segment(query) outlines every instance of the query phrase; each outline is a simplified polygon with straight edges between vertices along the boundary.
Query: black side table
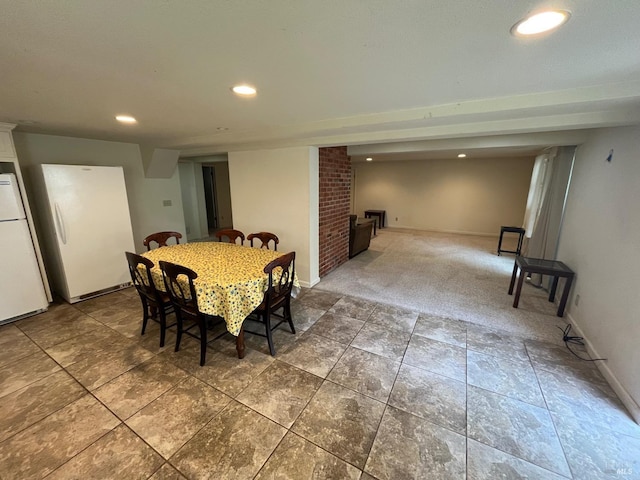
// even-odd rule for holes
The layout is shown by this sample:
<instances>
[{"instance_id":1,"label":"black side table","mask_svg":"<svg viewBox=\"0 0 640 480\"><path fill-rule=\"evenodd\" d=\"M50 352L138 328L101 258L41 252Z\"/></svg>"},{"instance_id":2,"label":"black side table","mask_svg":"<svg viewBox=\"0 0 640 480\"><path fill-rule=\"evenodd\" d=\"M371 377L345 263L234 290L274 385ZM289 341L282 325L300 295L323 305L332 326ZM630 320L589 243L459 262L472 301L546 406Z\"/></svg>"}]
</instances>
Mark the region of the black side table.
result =
<instances>
[{"instance_id":1,"label":"black side table","mask_svg":"<svg viewBox=\"0 0 640 480\"><path fill-rule=\"evenodd\" d=\"M364 210L364 217L367 218L377 217L378 228L384 228L386 216L386 210ZM374 222L374 236L376 233L376 225Z\"/></svg>"},{"instance_id":2,"label":"black side table","mask_svg":"<svg viewBox=\"0 0 640 480\"><path fill-rule=\"evenodd\" d=\"M498 256L503 252L508 253L513 253L520 256L524 235L526 230L520 227L506 226L501 227L497 252ZM503 239L503 235L505 232L510 233L517 233L519 236L516 251L505 250L501 248L502 243Z\"/></svg>"},{"instance_id":3,"label":"black side table","mask_svg":"<svg viewBox=\"0 0 640 480\"><path fill-rule=\"evenodd\" d=\"M557 312L557 317L562 317L564 312L575 273L567 266L563 263L559 261L532 258L516 256L508 294L512 296L518 269L520 267L520 272L515 296L513 304L514 309L518 307L523 282L528 273L536 273L553 277L552 287L549 296L549 302L554 302L559 277L566 278L563 292Z\"/></svg>"}]
</instances>

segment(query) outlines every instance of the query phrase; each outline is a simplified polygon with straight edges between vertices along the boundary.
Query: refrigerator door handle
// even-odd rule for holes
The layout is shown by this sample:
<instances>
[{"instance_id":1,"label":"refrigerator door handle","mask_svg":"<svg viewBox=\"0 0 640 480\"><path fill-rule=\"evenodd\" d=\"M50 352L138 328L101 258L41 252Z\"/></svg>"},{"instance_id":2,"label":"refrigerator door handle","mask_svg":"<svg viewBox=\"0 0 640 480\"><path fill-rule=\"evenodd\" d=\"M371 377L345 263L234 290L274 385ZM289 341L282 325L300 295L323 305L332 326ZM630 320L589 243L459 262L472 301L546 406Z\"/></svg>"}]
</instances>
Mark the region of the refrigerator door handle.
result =
<instances>
[{"instance_id":1,"label":"refrigerator door handle","mask_svg":"<svg viewBox=\"0 0 640 480\"><path fill-rule=\"evenodd\" d=\"M56 219L57 228L61 238L62 242L65 246L67 242L66 237L66 232L65 230L61 212L58 204L56 201L55 205Z\"/></svg>"}]
</instances>

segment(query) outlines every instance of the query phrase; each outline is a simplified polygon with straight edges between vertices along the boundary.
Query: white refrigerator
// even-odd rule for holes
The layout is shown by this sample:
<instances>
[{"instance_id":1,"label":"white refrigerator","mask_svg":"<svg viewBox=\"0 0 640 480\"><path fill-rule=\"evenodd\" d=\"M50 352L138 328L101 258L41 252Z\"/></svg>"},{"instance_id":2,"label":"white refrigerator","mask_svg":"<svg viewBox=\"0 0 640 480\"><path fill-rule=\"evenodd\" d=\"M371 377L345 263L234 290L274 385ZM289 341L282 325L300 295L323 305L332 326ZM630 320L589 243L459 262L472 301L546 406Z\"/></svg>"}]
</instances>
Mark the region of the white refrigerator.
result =
<instances>
[{"instance_id":1,"label":"white refrigerator","mask_svg":"<svg viewBox=\"0 0 640 480\"><path fill-rule=\"evenodd\" d=\"M48 303L25 213L16 178L14 174L0 174L0 325L48 309Z\"/></svg>"},{"instance_id":2,"label":"white refrigerator","mask_svg":"<svg viewBox=\"0 0 640 480\"><path fill-rule=\"evenodd\" d=\"M47 270L52 282L53 290L69 302L73 303L123 288L130 285L130 277L124 251L135 251L123 167L63 165L41 165L44 188L39 204L45 206L43 241Z\"/></svg>"}]
</instances>

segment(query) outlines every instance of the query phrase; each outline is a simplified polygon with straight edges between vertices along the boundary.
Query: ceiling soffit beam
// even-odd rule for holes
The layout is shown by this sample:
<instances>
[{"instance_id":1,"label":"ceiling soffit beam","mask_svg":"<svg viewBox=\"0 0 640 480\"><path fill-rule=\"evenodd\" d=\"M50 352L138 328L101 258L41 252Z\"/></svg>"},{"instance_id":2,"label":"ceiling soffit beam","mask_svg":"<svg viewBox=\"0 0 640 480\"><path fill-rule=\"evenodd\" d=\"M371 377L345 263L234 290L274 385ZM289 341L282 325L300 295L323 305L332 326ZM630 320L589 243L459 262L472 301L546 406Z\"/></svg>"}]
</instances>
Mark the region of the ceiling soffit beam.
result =
<instances>
[{"instance_id":1,"label":"ceiling soffit beam","mask_svg":"<svg viewBox=\"0 0 640 480\"><path fill-rule=\"evenodd\" d=\"M298 138L244 138L243 141L210 145L180 147L182 156L186 157L233 151L280 148L311 145L320 147L340 145L351 145L441 139L459 139L471 137L577 130L640 124L640 109L633 108L627 110L611 112L596 112L516 119L458 124L390 131L347 133L323 136L313 136Z\"/></svg>"},{"instance_id":2,"label":"ceiling soffit beam","mask_svg":"<svg viewBox=\"0 0 640 480\"><path fill-rule=\"evenodd\" d=\"M459 138L425 140L389 143L361 144L348 147L348 155L353 156L365 156L391 154L406 153L446 151L470 149L485 149L527 147L543 147L561 145L577 145L586 142L590 130L577 130L505 135L493 135Z\"/></svg>"},{"instance_id":3,"label":"ceiling soffit beam","mask_svg":"<svg viewBox=\"0 0 640 480\"><path fill-rule=\"evenodd\" d=\"M180 150L156 148L145 145L140 145L140 151L144 170L146 178L170 178L174 175L180 154Z\"/></svg>"},{"instance_id":4,"label":"ceiling soffit beam","mask_svg":"<svg viewBox=\"0 0 640 480\"><path fill-rule=\"evenodd\" d=\"M231 150L263 148L270 145L333 145L349 143L375 142L403 138L418 138L423 131L426 139L435 136L467 136L466 132L460 133L458 127L472 125L472 130L481 134L477 125L498 128L506 127L514 121L527 121L532 118L538 118L547 123L546 127L534 127L537 131L562 130L610 125L628 124L633 118L625 120L619 117L626 115L632 117L627 111L631 107L640 105L640 81L627 83L472 101L391 112L334 119L298 125L279 126L259 131L234 131L194 137L176 139L166 142L166 147L185 149L187 155L222 152ZM495 131L482 134L500 133L500 129ZM613 117L609 120L605 118L608 114Z\"/></svg>"}]
</instances>

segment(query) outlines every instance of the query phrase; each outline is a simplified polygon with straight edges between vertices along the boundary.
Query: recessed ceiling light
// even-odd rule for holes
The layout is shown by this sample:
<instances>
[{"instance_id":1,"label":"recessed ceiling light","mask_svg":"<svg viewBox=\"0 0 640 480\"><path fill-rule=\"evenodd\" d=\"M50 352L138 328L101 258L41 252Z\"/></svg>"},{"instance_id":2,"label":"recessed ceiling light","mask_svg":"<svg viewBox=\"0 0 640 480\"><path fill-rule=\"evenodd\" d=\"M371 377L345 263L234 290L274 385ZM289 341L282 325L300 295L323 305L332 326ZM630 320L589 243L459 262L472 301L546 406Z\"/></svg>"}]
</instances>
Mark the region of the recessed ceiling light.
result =
<instances>
[{"instance_id":1,"label":"recessed ceiling light","mask_svg":"<svg viewBox=\"0 0 640 480\"><path fill-rule=\"evenodd\" d=\"M463 153L461 153L456 156L459 158L466 158L467 155Z\"/></svg>"},{"instance_id":2,"label":"recessed ceiling light","mask_svg":"<svg viewBox=\"0 0 640 480\"><path fill-rule=\"evenodd\" d=\"M243 96L252 96L256 95L257 91L254 87L247 85L237 85L233 87L232 86L232 90L236 95Z\"/></svg>"},{"instance_id":3,"label":"recessed ceiling light","mask_svg":"<svg viewBox=\"0 0 640 480\"><path fill-rule=\"evenodd\" d=\"M122 123L129 124L133 124L137 123L137 121L134 117L127 115L119 115L115 116L116 120Z\"/></svg>"},{"instance_id":4,"label":"recessed ceiling light","mask_svg":"<svg viewBox=\"0 0 640 480\"><path fill-rule=\"evenodd\" d=\"M511 29L511 34L518 36L525 36L534 35L548 31L558 27L567 22L570 17L570 12L562 10L554 10L552 11L546 11L532 15L516 23Z\"/></svg>"},{"instance_id":5,"label":"recessed ceiling light","mask_svg":"<svg viewBox=\"0 0 640 480\"><path fill-rule=\"evenodd\" d=\"M371 162L373 159L371 157L367 157L366 160L367 162Z\"/></svg>"}]
</instances>

